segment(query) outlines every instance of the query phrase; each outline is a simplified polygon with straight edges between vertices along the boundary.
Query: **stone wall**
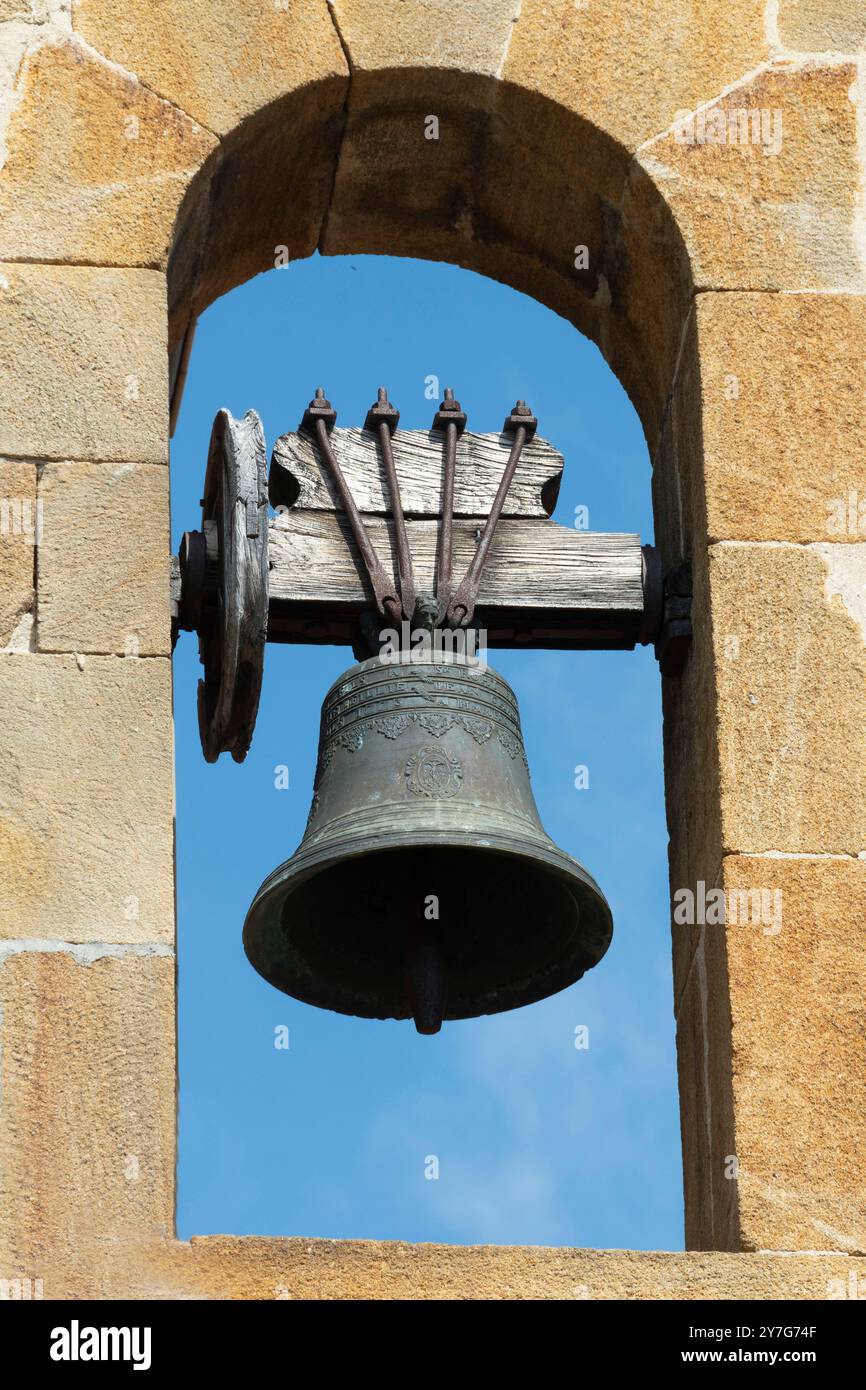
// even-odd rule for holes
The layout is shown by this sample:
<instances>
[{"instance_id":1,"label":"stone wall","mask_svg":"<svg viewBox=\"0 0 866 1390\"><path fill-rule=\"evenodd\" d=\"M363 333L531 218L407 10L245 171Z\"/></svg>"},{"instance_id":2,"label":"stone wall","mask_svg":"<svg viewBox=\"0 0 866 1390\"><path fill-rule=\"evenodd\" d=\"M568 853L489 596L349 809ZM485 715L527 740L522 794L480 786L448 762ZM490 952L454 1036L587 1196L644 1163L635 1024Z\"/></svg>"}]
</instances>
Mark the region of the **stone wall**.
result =
<instances>
[{"instance_id":1,"label":"stone wall","mask_svg":"<svg viewBox=\"0 0 866 1390\"><path fill-rule=\"evenodd\" d=\"M865 16L856 0L653 0L637 8L627 0L177 0L169 7L124 0L0 0L0 687L4 714L0 763L0 1277L42 1279L46 1296L172 1296L835 1297L866 1284L866 1085L863 1054L866 875L866 399ZM672 927L689 1255L472 1249L233 1239L176 1242L172 1227L175 1141L173 792L168 603L168 352L212 299L272 263L280 246L292 255L380 252L446 259L504 280L556 309L597 342L639 409L653 459L657 538L669 567L689 558L695 581L695 645L684 677L664 689L671 888L782 893L782 922Z\"/></svg>"}]
</instances>

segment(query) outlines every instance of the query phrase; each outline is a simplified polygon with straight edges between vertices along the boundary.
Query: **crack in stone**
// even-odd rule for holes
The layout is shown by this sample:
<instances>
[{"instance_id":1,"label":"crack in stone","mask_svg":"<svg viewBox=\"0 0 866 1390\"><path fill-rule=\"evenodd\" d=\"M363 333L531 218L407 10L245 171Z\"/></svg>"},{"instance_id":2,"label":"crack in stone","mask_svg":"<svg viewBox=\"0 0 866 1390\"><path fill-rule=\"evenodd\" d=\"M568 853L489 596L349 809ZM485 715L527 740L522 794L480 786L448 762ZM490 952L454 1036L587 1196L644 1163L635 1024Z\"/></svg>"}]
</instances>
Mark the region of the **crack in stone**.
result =
<instances>
[{"instance_id":1,"label":"crack in stone","mask_svg":"<svg viewBox=\"0 0 866 1390\"><path fill-rule=\"evenodd\" d=\"M335 0L326 0L327 8L338 40L345 57L350 77L354 75L355 69L348 43L343 34L335 7Z\"/></svg>"},{"instance_id":2,"label":"crack in stone","mask_svg":"<svg viewBox=\"0 0 866 1390\"><path fill-rule=\"evenodd\" d=\"M522 5L522 0L516 0L516 4L514 13L510 22L504 45L501 58L496 70L495 75L495 79L501 79L503 74L515 28L521 17Z\"/></svg>"},{"instance_id":3,"label":"crack in stone","mask_svg":"<svg viewBox=\"0 0 866 1390\"><path fill-rule=\"evenodd\" d=\"M204 131L211 135L215 141L221 144L223 138L214 130L196 118L179 104L150 86L136 74L115 60L109 58L83 38L79 32L73 29L70 38L73 43L81 47L85 53L115 73L127 82L133 83L188 121L198 130Z\"/></svg>"},{"instance_id":4,"label":"crack in stone","mask_svg":"<svg viewBox=\"0 0 866 1390\"><path fill-rule=\"evenodd\" d=\"M792 53L784 52L765 60L722 89L715 96L697 104L688 110L688 115L693 116L711 109L730 95L768 73L798 73L808 69L858 65L861 56L856 54L802 53ZM668 138L674 133L680 122L672 119L671 123L664 129L645 140L636 148L632 157L644 167L641 155L655 144Z\"/></svg>"},{"instance_id":5,"label":"crack in stone","mask_svg":"<svg viewBox=\"0 0 866 1390\"><path fill-rule=\"evenodd\" d=\"M328 12L338 41L344 56L348 71L342 111L342 122L334 158L333 175L322 215L317 244L318 253L324 255L327 240L329 224L335 200L335 195L350 112L350 104L354 81L355 69L348 43L342 32L334 6L334 0L326 0Z\"/></svg>"}]
</instances>

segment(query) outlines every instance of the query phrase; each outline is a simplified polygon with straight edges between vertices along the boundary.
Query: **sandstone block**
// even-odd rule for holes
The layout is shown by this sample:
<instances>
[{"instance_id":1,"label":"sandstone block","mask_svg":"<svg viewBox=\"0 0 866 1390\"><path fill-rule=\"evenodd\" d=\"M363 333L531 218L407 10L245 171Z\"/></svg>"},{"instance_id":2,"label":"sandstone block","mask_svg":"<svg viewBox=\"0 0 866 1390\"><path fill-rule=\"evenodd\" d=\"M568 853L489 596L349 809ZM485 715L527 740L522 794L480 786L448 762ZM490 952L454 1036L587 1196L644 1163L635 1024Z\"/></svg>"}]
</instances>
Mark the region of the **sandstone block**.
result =
<instances>
[{"instance_id":1,"label":"sandstone block","mask_svg":"<svg viewBox=\"0 0 866 1390\"><path fill-rule=\"evenodd\" d=\"M834 52L854 55L866 45L866 14L858 0L779 0L777 25L779 38L784 48L799 52Z\"/></svg>"},{"instance_id":2,"label":"sandstone block","mask_svg":"<svg viewBox=\"0 0 866 1390\"><path fill-rule=\"evenodd\" d=\"M688 252L697 289L863 292L865 284L858 240L861 168L858 150L857 110L852 97L858 69L852 64L779 63L753 76L700 113L692 126L684 119L695 103L685 102L679 119L664 136L642 146L636 157L668 204Z\"/></svg>"},{"instance_id":3,"label":"sandstone block","mask_svg":"<svg viewBox=\"0 0 866 1390\"><path fill-rule=\"evenodd\" d=\"M148 1250L136 1269L137 1283L153 1296L235 1299L519 1300L692 1299L821 1299L851 1297L850 1289L866 1288L866 1262L841 1256L738 1255L719 1252L666 1253L521 1247L414 1245L405 1242L345 1241L218 1236Z\"/></svg>"},{"instance_id":4,"label":"sandstone block","mask_svg":"<svg viewBox=\"0 0 866 1390\"><path fill-rule=\"evenodd\" d=\"M173 938L173 802L170 662L147 658L48 656L24 654L0 656L0 703L3 709L3 752L0 761L0 939L48 939L81 942L171 942Z\"/></svg>"},{"instance_id":5,"label":"sandstone block","mask_svg":"<svg viewBox=\"0 0 866 1390\"><path fill-rule=\"evenodd\" d=\"M0 310L5 325L0 348L0 453L24 458L166 462L167 452L167 393L165 279L158 271L7 263L0 266Z\"/></svg>"},{"instance_id":6,"label":"sandstone block","mask_svg":"<svg viewBox=\"0 0 866 1390\"><path fill-rule=\"evenodd\" d=\"M174 1053L174 961L168 956L38 950L5 951L0 944L0 1036L3 1058L3 1121L0 1133L0 1262L3 1277L42 1279L44 1298L109 1297L140 1262L142 1248L170 1236L173 1219L175 1096Z\"/></svg>"},{"instance_id":7,"label":"sandstone block","mask_svg":"<svg viewBox=\"0 0 866 1390\"><path fill-rule=\"evenodd\" d=\"M169 530L168 470L160 465L65 463L44 465L39 484L43 522L38 571L38 650L47 652L110 653L133 656L171 655L168 582Z\"/></svg>"},{"instance_id":8,"label":"sandstone block","mask_svg":"<svg viewBox=\"0 0 866 1390\"><path fill-rule=\"evenodd\" d=\"M707 515L692 517L697 535L707 531L711 540L866 541L866 393L863 388L863 364L866 359L866 299L858 296L754 294L699 294L696 303L700 364L700 401L703 441L703 495Z\"/></svg>"},{"instance_id":9,"label":"sandstone block","mask_svg":"<svg viewBox=\"0 0 866 1390\"><path fill-rule=\"evenodd\" d=\"M26 62L6 137L7 157L0 173L0 259L84 262L95 264L164 267L178 207L188 183L217 144L215 137L167 102L89 51L80 41L70 40L38 47Z\"/></svg>"},{"instance_id":10,"label":"sandstone block","mask_svg":"<svg viewBox=\"0 0 866 1390\"><path fill-rule=\"evenodd\" d=\"M451 68L474 73L499 75L520 7L515 0L442 0L406 0L397 6L387 0L334 0L331 7L356 73L396 68Z\"/></svg>"},{"instance_id":11,"label":"sandstone block","mask_svg":"<svg viewBox=\"0 0 866 1390\"><path fill-rule=\"evenodd\" d=\"M170 5L142 7L136 0L76 0L73 25L78 33L101 54L135 74L145 85L218 135L225 134L247 117L296 88L346 75L347 65L334 23L325 3L283 3L277 0L215 0L203 7L198 0L178 0Z\"/></svg>"},{"instance_id":12,"label":"sandstone block","mask_svg":"<svg viewBox=\"0 0 866 1390\"><path fill-rule=\"evenodd\" d=\"M717 694L717 733L720 763L720 795L723 847L730 852L766 851L859 854L866 845L866 653L863 585L866 578L866 544L798 546L727 543L710 547L710 595Z\"/></svg>"},{"instance_id":13,"label":"sandstone block","mask_svg":"<svg viewBox=\"0 0 866 1390\"><path fill-rule=\"evenodd\" d=\"M632 150L669 126L675 112L710 100L769 56L761 9L749 0L702 8L685 6L672 0L654 0L638 9L626 3L576 5L573 0L523 0L502 72L503 79L533 88L572 109Z\"/></svg>"},{"instance_id":14,"label":"sandstone block","mask_svg":"<svg viewBox=\"0 0 866 1390\"><path fill-rule=\"evenodd\" d=\"M724 860L723 884L736 921L725 928L732 1028L731 1058L740 1242L743 1249L832 1250L861 1254L866 1248L866 1075L862 1063L866 1010L862 987L866 964L866 938L861 927L866 915L866 859L803 859L730 856Z\"/></svg>"}]
</instances>

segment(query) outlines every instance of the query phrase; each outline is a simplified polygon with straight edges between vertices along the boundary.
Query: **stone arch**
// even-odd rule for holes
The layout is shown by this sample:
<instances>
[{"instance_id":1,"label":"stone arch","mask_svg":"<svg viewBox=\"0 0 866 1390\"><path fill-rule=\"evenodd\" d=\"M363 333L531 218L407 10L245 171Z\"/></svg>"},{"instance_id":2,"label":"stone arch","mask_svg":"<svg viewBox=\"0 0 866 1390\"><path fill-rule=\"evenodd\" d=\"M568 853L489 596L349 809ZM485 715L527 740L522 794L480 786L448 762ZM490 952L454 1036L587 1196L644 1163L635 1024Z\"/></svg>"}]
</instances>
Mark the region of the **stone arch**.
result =
<instances>
[{"instance_id":1,"label":"stone arch","mask_svg":"<svg viewBox=\"0 0 866 1390\"><path fill-rule=\"evenodd\" d=\"M862 486L863 397L852 390L865 343L856 35L841 11L826 24L791 4L769 19L749 0L721 0L684 19L674 0L656 0L650 21L623 1L603 7L492 0L458 9L444 0L175 3L153 16L133 0L37 1L5 24L1 41L15 87L2 109L7 155L0 176L2 287L9 331L0 356L5 491L43 499L55 518L31 563L10 560L9 653L0 656L8 730L29 730L35 746L0 759L6 825L3 991L7 1173L30 1172L37 1200L4 1191L0 1220L6 1264L26 1277L54 1269L54 1293L267 1289L278 1244L300 1290L311 1285L289 1242L173 1244L172 900L169 657L165 592L167 408L165 355L208 301L273 262L274 249L401 253L447 259L505 280L563 314L599 344L639 411L653 460L657 526L666 568L692 560L696 638L685 677L664 690L671 884L785 892L786 931L778 936L687 926L674 933L674 982L683 1120L688 1245L708 1250L862 1251L862 1123L856 924L864 909L866 666L858 595L864 549L858 523L828 534L827 505ZM785 146L770 157L754 142L683 143L674 117L709 108L738 131L740 111L782 112ZM830 1263L764 1256L748 1289L823 1289ZM59 1007L70 1041L58 1070L35 1076L25 1063ZM561 1276L540 1255L526 1286L551 1292ZM436 1287L437 1255L426 1274L396 1274L399 1287ZM141 1159L134 1185L118 1163L117 1143ZM118 662L133 628L142 660ZM737 1287L719 1262L709 1290ZM574 246L588 246L588 269L574 267ZM439 119L439 141L424 139L428 115ZM690 1288L689 1260L670 1275ZM457 1253L454 1278L475 1279ZM633 1287L614 1261L613 1286Z\"/></svg>"},{"instance_id":2,"label":"stone arch","mask_svg":"<svg viewBox=\"0 0 866 1390\"><path fill-rule=\"evenodd\" d=\"M691 556L693 523L682 507L695 485L681 477L669 406L676 371L695 342L683 343L695 295L690 260L675 216L649 175L620 141L582 116L541 93L492 75L410 66L376 71L363 82L357 106L333 78L307 84L258 110L229 132L190 183L179 211L168 266L169 346L178 361L189 326L210 302L253 275L273 268L277 252L294 260L309 254L382 253L445 260L507 282L561 314L598 344L639 411L653 460L657 534L668 570ZM700 466L700 408L694 391L681 403L675 427L689 436L688 468ZM711 747L704 750L697 770L693 744L673 751L676 767L702 787L713 782ZM670 684L668 722L677 723L681 685ZM703 666L701 700L711 698L708 671ZM679 809L671 824L676 842L683 843ZM438 121L438 140L425 136L430 115ZM684 1062L684 1084L691 1084L692 1061ZM664 451L658 446L665 421L669 437ZM574 264L584 247L586 268Z\"/></svg>"},{"instance_id":3,"label":"stone arch","mask_svg":"<svg viewBox=\"0 0 866 1390\"><path fill-rule=\"evenodd\" d=\"M168 268L171 347L183 331L187 317L251 275L273 267L279 247L292 259L309 254L382 253L449 261L506 282L553 308L598 344L635 402L651 447L657 439L694 290L689 258L673 213L646 172L619 141L584 117L530 88L484 74L406 67L380 71L363 89L363 101L346 109L340 85L326 81L309 84L260 110L229 133L192 181L180 211Z\"/></svg>"}]
</instances>

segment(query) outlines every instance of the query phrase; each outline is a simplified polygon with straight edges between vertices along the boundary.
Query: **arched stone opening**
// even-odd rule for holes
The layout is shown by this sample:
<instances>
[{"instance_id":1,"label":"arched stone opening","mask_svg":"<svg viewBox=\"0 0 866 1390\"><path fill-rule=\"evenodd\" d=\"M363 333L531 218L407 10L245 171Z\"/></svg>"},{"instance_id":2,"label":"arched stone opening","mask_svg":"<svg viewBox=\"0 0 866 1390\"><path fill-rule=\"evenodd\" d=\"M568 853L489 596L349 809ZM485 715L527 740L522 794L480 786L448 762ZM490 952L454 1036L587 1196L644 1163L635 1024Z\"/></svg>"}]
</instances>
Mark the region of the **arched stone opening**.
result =
<instances>
[{"instance_id":1,"label":"arched stone opening","mask_svg":"<svg viewBox=\"0 0 866 1390\"><path fill-rule=\"evenodd\" d=\"M385 70L356 81L348 111L343 85L332 78L308 84L260 110L229 132L192 181L179 212L168 269L171 350L190 320L219 295L283 259L311 254L382 253L448 261L504 281L564 316L599 346L638 409L652 451L658 440L694 291L689 259L674 216L643 167L619 141L575 112L527 88L490 76L411 67Z\"/></svg>"},{"instance_id":2,"label":"arched stone opening","mask_svg":"<svg viewBox=\"0 0 866 1390\"><path fill-rule=\"evenodd\" d=\"M503 281L555 310L597 343L632 399L643 424L652 461L656 537L667 571L692 557L701 452L692 281L688 255L673 215L647 173L618 141L576 113L528 89L495 78L420 68L379 71L360 82L348 111L342 86L331 79L313 83L270 104L230 131L190 185L180 209L168 268L169 344L177 359L192 322L218 296L277 263L311 254L393 254L448 261ZM683 680L665 682L666 764L673 882L716 879L715 748L705 729L712 693L707 630L698 617L697 656ZM715 1116L724 1106L724 1053L713 1054L721 1076L711 1081L691 1041L680 1052L686 1176L687 1238L692 1244L736 1244L733 1183L708 1196L709 1174L719 1168L707 1153L704 1122L711 1084L716 1085ZM674 939L674 974L681 990L691 968L696 938L687 931ZM712 962L713 997L725 1008L724 953ZM706 612L706 583L700 558L696 580L696 613Z\"/></svg>"}]
</instances>

